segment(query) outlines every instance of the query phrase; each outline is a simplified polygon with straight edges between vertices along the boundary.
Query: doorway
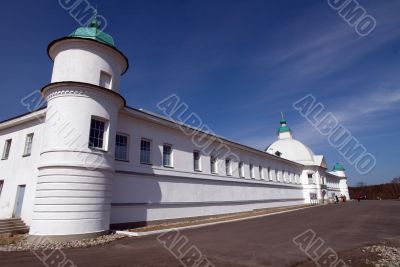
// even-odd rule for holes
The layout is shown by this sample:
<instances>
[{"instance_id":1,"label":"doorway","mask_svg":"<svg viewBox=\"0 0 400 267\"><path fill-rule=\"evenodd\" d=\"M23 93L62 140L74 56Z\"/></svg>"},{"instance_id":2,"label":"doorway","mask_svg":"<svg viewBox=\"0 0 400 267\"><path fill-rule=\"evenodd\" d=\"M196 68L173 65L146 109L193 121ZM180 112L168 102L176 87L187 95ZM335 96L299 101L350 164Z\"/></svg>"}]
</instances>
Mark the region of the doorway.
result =
<instances>
[{"instance_id":1,"label":"doorway","mask_svg":"<svg viewBox=\"0 0 400 267\"><path fill-rule=\"evenodd\" d=\"M24 197L26 185L18 185L17 191L15 204L14 206L14 210L12 216L14 218L21 218L21 214Z\"/></svg>"}]
</instances>

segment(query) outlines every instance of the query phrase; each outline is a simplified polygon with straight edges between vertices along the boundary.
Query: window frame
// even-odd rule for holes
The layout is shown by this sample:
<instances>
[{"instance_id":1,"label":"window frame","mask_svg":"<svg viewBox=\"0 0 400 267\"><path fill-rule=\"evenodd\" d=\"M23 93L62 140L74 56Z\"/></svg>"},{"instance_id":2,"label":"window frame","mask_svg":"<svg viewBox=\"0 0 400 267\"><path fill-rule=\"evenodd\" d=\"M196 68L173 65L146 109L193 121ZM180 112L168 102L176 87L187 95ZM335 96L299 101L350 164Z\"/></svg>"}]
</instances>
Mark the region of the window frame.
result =
<instances>
[{"instance_id":1,"label":"window frame","mask_svg":"<svg viewBox=\"0 0 400 267\"><path fill-rule=\"evenodd\" d=\"M250 163L249 162L249 167L250 177L251 179L255 179L255 177L254 164Z\"/></svg>"},{"instance_id":2,"label":"window frame","mask_svg":"<svg viewBox=\"0 0 400 267\"><path fill-rule=\"evenodd\" d=\"M3 151L1 160L7 160L9 158L11 149L12 141L11 137L10 139L6 139L3 147Z\"/></svg>"},{"instance_id":3,"label":"window frame","mask_svg":"<svg viewBox=\"0 0 400 267\"><path fill-rule=\"evenodd\" d=\"M31 156L31 155L33 144L34 133L29 133L28 135L27 133L25 140L25 144L23 154L22 156L24 157L28 157Z\"/></svg>"},{"instance_id":4,"label":"window frame","mask_svg":"<svg viewBox=\"0 0 400 267\"><path fill-rule=\"evenodd\" d=\"M226 158L225 161L225 172L226 176L230 176L234 175L232 173L232 159L228 158Z\"/></svg>"},{"instance_id":5,"label":"window frame","mask_svg":"<svg viewBox=\"0 0 400 267\"><path fill-rule=\"evenodd\" d=\"M163 167L168 168L174 168L173 153L173 147L172 145L168 143L164 143L162 146L162 161ZM169 162L168 166L164 161L165 157L165 152L164 148L166 147L169 147L170 149L169 158Z\"/></svg>"},{"instance_id":6,"label":"window frame","mask_svg":"<svg viewBox=\"0 0 400 267\"><path fill-rule=\"evenodd\" d=\"M213 174L218 174L218 169L217 164L218 160L216 156L212 155L210 157L210 173ZM214 158L214 162L213 160Z\"/></svg>"},{"instance_id":7,"label":"window frame","mask_svg":"<svg viewBox=\"0 0 400 267\"><path fill-rule=\"evenodd\" d=\"M314 174L312 173L307 173L308 183L309 184L315 185ZM310 180L311 178L311 182L310 184Z\"/></svg>"},{"instance_id":8,"label":"window frame","mask_svg":"<svg viewBox=\"0 0 400 267\"><path fill-rule=\"evenodd\" d=\"M130 155L129 151L130 143L130 136L127 134L118 132L116 133L115 146L115 153L114 157L116 161L129 162L130 160ZM117 158L117 136L122 136L127 138L126 149L126 159Z\"/></svg>"},{"instance_id":9,"label":"window frame","mask_svg":"<svg viewBox=\"0 0 400 267\"><path fill-rule=\"evenodd\" d=\"M89 138L88 147L92 150L94 150L106 152L108 151L108 143L109 125L109 121L106 119L101 117L95 116L91 116L91 118L89 126ZM104 123L104 127L102 141L102 147L98 147L93 145L91 145L92 141L91 130L92 132L92 121L96 121Z\"/></svg>"},{"instance_id":10,"label":"window frame","mask_svg":"<svg viewBox=\"0 0 400 267\"><path fill-rule=\"evenodd\" d=\"M103 70L100 71L99 82L99 86L103 88L110 89L112 89L113 81L113 76L109 73ZM108 76L110 78L109 81L109 87L103 86L102 83L102 79L103 75Z\"/></svg>"},{"instance_id":11,"label":"window frame","mask_svg":"<svg viewBox=\"0 0 400 267\"><path fill-rule=\"evenodd\" d=\"M245 178L244 166L244 162L242 161L240 161L238 167L239 173L239 177L241 178Z\"/></svg>"},{"instance_id":12,"label":"window frame","mask_svg":"<svg viewBox=\"0 0 400 267\"><path fill-rule=\"evenodd\" d=\"M283 170L278 170L278 177L277 181L280 182L284 182L283 179Z\"/></svg>"},{"instance_id":13,"label":"window frame","mask_svg":"<svg viewBox=\"0 0 400 267\"><path fill-rule=\"evenodd\" d=\"M296 172L295 177L296 184L300 184L300 175L297 173Z\"/></svg>"},{"instance_id":14,"label":"window frame","mask_svg":"<svg viewBox=\"0 0 400 267\"><path fill-rule=\"evenodd\" d=\"M270 181L272 181L271 170L270 166L269 168L268 166L266 170L267 176L265 180Z\"/></svg>"},{"instance_id":15,"label":"window frame","mask_svg":"<svg viewBox=\"0 0 400 267\"><path fill-rule=\"evenodd\" d=\"M152 140L147 138L141 138L140 141L139 154L140 152L139 159L140 164L148 165L152 165ZM148 154L149 152L148 158L148 162L144 161L142 161L142 152L145 151L147 152L147 150L142 150L142 142L147 142L149 143L149 147Z\"/></svg>"},{"instance_id":16,"label":"window frame","mask_svg":"<svg viewBox=\"0 0 400 267\"><path fill-rule=\"evenodd\" d=\"M202 172L201 159L201 155L200 151L196 150L194 150L192 154L193 156L193 170L196 172ZM196 159L195 155L198 155L198 158ZM196 166L196 160L198 164L197 165L197 169Z\"/></svg>"},{"instance_id":17,"label":"window frame","mask_svg":"<svg viewBox=\"0 0 400 267\"><path fill-rule=\"evenodd\" d=\"M288 171L283 170L283 179L284 183L289 183Z\"/></svg>"},{"instance_id":18,"label":"window frame","mask_svg":"<svg viewBox=\"0 0 400 267\"><path fill-rule=\"evenodd\" d=\"M4 180L0 180L0 199L1 197L2 192L4 185Z\"/></svg>"}]
</instances>

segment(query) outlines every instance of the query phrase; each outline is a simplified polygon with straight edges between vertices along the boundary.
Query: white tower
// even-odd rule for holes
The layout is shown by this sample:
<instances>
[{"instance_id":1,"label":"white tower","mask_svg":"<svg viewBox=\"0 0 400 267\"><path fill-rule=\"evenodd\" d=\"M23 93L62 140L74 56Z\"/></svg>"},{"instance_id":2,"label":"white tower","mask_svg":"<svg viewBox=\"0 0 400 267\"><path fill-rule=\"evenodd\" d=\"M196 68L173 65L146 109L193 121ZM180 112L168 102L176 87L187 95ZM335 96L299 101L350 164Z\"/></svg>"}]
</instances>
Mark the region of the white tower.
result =
<instances>
[{"instance_id":1,"label":"white tower","mask_svg":"<svg viewBox=\"0 0 400 267\"><path fill-rule=\"evenodd\" d=\"M99 30L99 26L96 19L87 27L79 28L69 36L54 41L48 45L48 54L54 62L51 83L42 89L42 94L48 103L45 124L44 141L42 145L33 216L30 232L31 237L43 236L54 240L90 237L108 232L110 220L110 205L114 172L114 156L116 128L119 110L125 106L125 100L118 94L120 77L128 69L128 60L115 46L111 36Z\"/></svg>"},{"instance_id":2,"label":"white tower","mask_svg":"<svg viewBox=\"0 0 400 267\"><path fill-rule=\"evenodd\" d=\"M347 201L348 200L350 199L349 194L347 181L347 177L345 173L345 169L342 164L338 163L336 163L333 168L332 171L333 174L339 177L340 177L339 186L341 195L347 196L346 197Z\"/></svg>"}]
</instances>

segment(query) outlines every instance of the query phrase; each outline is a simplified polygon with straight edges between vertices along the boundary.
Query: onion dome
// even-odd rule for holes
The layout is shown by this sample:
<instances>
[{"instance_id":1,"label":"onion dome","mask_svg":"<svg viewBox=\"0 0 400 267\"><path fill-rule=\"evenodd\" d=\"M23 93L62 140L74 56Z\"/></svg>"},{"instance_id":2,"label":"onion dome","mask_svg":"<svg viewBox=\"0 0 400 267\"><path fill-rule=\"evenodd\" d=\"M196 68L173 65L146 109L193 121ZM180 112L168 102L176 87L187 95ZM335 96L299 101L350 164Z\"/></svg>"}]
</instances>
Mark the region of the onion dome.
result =
<instances>
[{"instance_id":1,"label":"onion dome","mask_svg":"<svg viewBox=\"0 0 400 267\"><path fill-rule=\"evenodd\" d=\"M288 125L287 127L287 122L284 118L283 113L281 113L282 117L280 121L280 125L281 125L278 130L278 136L281 133L283 133L287 132L291 133L291 130Z\"/></svg>"}]
</instances>

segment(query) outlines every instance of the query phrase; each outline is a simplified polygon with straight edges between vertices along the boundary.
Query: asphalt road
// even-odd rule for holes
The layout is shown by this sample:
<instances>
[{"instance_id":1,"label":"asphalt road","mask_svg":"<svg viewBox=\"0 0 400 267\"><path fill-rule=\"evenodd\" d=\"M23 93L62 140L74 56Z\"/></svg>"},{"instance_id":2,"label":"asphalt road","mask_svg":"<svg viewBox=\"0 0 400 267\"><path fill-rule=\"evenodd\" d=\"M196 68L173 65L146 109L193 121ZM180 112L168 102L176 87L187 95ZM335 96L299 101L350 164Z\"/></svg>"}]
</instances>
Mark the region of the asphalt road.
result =
<instances>
[{"instance_id":1,"label":"asphalt road","mask_svg":"<svg viewBox=\"0 0 400 267\"><path fill-rule=\"evenodd\" d=\"M368 243L374 243L394 238L400 239L400 201L363 201L359 203L355 202L337 205L320 206L292 212L243 221L223 224L195 229L181 231L179 237L187 237L189 243L185 246L184 251L191 245L195 245L204 256L215 266L290 266L308 258L293 242L292 239L310 228L325 242L324 246L332 247L337 252L361 246ZM145 237L123 239L104 246L78 249L63 250L67 258L78 266L184 266L157 240L157 236L149 236ZM0 252L0 266L46 266L30 252ZM172 247L170 240L175 235L166 235L162 237L167 247ZM57 259L54 253L55 261L47 260L47 266L56 266ZM187 256L188 262L187 266L191 266L191 257ZM199 254L194 254L192 258L196 258ZM179 253L174 248L173 253Z\"/></svg>"}]
</instances>

